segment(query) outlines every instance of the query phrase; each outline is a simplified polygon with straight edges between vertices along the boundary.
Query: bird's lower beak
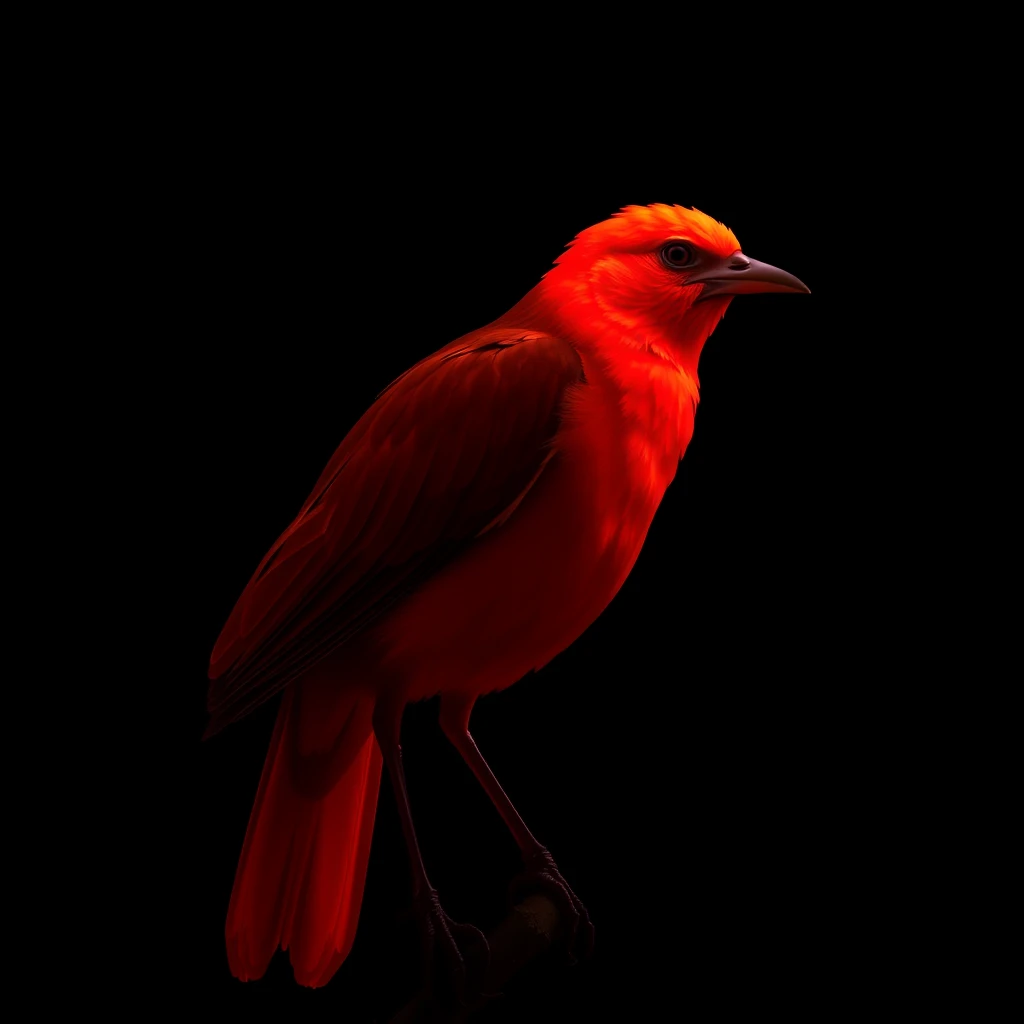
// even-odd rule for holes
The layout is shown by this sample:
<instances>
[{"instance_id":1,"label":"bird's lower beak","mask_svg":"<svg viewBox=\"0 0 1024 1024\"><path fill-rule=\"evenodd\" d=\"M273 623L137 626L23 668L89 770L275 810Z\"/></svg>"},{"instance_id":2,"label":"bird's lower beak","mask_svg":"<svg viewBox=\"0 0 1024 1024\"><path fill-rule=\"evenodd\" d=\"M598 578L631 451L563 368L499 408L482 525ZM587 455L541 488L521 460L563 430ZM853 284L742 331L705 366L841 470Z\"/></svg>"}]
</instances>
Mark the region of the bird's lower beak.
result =
<instances>
[{"instance_id":1,"label":"bird's lower beak","mask_svg":"<svg viewBox=\"0 0 1024 1024\"><path fill-rule=\"evenodd\" d=\"M796 277L776 267L748 258L742 252L738 251L718 261L714 265L703 268L696 274L687 278L687 284L701 283L705 286L697 301L713 296L774 292L810 293L810 289Z\"/></svg>"}]
</instances>

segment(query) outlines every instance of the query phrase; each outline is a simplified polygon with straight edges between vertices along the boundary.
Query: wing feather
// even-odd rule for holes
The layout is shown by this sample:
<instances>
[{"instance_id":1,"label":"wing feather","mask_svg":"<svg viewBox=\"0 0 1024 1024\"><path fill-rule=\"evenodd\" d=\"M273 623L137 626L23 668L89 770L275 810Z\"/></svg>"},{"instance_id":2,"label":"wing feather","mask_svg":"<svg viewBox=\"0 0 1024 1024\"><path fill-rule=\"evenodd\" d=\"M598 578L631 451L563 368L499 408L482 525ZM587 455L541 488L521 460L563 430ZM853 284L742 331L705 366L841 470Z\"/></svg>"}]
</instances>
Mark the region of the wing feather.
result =
<instances>
[{"instance_id":1,"label":"wing feather","mask_svg":"<svg viewBox=\"0 0 1024 1024\"><path fill-rule=\"evenodd\" d=\"M418 364L388 387L345 438L325 468L299 514L267 554L238 601L215 646L210 665L210 734L248 712L366 627L451 559L456 558L481 534L504 523L547 465L567 390L583 383L582 365L573 347L554 336L491 328L470 335Z\"/></svg>"}]
</instances>

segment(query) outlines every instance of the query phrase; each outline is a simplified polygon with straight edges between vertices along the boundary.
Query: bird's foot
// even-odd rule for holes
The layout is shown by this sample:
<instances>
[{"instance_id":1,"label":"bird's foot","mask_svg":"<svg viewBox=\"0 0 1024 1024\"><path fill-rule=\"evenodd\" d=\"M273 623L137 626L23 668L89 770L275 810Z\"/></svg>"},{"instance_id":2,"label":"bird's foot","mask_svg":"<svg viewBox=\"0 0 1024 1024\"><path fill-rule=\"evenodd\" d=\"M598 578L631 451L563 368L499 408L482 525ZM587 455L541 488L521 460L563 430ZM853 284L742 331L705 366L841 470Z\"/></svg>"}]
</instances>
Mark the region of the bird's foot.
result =
<instances>
[{"instance_id":1,"label":"bird's foot","mask_svg":"<svg viewBox=\"0 0 1024 1024\"><path fill-rule=\"evenodd\" d=\"M452 1008L466 1006L485 995L482 991L482 983L488 966L490 953L488 942L483 933L472 925L453 921L442 908L435 890L427 889L415 900L415 911L418 917L423 945L426 984L434 999L440 1006Z\"/></svg>"},{"instance_id":2,"label":"bird's foot","mask_svg":"<svg viewBox=\"0 0 1024 1024\"><path fill-rule=\"evenodd\" d=\"M542 846L524 856L524 871L514 878L509 887L510 902L516 903L531 892L541 893L549 897L558 908L562 918L562 936L569 961L574 963L579 959L587 959L592 952L594 940L594 929L587 910L574 893L559 871L550 853Z\"/></svg>"}]
</instances>

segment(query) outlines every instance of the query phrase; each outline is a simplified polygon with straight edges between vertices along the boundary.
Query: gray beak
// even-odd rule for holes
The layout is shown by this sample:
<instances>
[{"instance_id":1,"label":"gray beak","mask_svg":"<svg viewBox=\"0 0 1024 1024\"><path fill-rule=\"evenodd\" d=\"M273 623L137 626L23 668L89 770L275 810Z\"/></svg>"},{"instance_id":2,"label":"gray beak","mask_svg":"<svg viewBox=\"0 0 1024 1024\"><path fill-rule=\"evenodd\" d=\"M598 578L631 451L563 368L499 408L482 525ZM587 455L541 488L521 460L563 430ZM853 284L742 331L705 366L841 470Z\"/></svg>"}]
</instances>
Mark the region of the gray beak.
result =
<instances>
[{"instance_id":1,"label":"gray beak","mask_svg":"<svg viewBox=\"0 0 1024 1024\"><path fill-rule=\"evenodd\" d=\"M776 267L749 258L738 250L730 256L720 259L710 266L704 267L696 274L687 278L687 284L702 283L704 288L697 301L713 296L775 292L809 293L810 289L796 277Z\"/></svg>"}]
</instances>

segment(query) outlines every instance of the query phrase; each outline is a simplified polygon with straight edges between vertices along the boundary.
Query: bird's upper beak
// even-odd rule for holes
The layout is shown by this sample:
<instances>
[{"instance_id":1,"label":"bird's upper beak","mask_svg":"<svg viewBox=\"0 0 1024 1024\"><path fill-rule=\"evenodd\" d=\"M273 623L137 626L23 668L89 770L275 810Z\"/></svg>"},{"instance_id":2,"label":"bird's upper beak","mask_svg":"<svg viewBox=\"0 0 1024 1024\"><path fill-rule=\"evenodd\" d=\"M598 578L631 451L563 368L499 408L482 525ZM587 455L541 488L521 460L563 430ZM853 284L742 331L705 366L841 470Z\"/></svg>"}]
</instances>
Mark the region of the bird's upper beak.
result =
<instances>
[{"instance_id":1,"label":"bird's upper beak","mask_svg":"<svg viewBox=\"0 0 1024 1024\"><path fill-rule=\"evenodd\" d=\"M688 277L687 284L701 283L705 286L697 301L713 296L771 292L809 293L810 289L796 277L776 267L749 258L738 250L730 256L718 259L709 265L702 266L697 274Z\"/></svg>"}]
</instances>

